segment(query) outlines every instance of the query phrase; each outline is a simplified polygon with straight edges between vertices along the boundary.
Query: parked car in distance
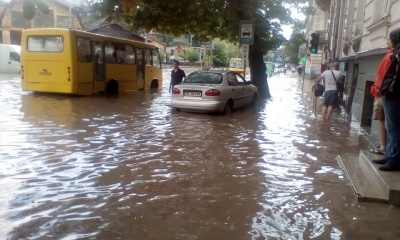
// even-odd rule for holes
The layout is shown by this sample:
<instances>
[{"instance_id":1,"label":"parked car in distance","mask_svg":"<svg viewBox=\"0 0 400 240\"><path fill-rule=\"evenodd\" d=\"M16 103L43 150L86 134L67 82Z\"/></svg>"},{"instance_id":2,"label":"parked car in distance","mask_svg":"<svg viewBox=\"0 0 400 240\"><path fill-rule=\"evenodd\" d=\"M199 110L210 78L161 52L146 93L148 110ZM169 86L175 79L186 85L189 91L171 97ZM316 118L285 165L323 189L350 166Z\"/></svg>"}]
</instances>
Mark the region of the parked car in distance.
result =
<instances>
[{"instance_id":1,"label":"parked car in distance","mask_svg":"<svg viewBox=\"0 0 400 240\"><path fill-rule=\"evenodd\" d=\"M177 110L203 112L216 112L229 113L234 109L248 105L253 105L256 103L258 96L258 92L257 87L244 79L242 75L235 71L215 70L209 71L196 71L191 73L185 78L183 82L175 86L172 91L171 106Z\"/></svg>"},{"instance_id":2,"label":"parked car in distance","mask_svg":"<svg viewBox=\"0 0 400 240\"><path fill-rule=\"evenodd\" d=\"M0 45L0 73L11 73L18 74L20 71L20 58L21 48L19 45L1 44Z\"/></svg>"}]
</instances>

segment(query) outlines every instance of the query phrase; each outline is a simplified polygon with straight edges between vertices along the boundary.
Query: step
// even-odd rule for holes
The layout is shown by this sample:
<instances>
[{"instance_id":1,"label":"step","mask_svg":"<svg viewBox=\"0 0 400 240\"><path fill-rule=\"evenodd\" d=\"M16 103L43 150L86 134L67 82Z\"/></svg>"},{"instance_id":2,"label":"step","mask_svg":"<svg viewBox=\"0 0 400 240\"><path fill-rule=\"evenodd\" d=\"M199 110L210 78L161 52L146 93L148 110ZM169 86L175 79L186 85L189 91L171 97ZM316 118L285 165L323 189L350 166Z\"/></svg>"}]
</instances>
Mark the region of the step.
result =
<instances>
[{"instance_id":1,"label":"step","mask_svg":"<svg viewBox=\"0 0 400 240\"><path fill-rule=\"evenodd\" d=\"M385 172L378 169L379 165L373 164L370 160L382 158L383 156L370 153L368 150L361 150L359 155L339 155L338 159L339 163L346 174L354 191L358 201L383 203L396 206L400 206L400 172Z\"/></svg>"}]
</instances>

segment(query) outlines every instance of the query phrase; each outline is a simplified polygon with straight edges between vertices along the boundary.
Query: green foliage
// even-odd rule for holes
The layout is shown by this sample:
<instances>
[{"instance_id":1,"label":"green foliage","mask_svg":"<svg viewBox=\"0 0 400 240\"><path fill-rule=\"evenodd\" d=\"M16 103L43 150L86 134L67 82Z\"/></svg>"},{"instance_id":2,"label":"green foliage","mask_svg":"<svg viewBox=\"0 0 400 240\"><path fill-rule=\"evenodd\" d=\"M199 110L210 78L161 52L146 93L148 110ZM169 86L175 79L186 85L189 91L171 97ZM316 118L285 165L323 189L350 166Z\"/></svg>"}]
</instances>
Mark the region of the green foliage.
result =
<instances>
[{"instance_id":1,"label":"green foliage","mask_svg":"<svg viewBox=\"0 0 400 240\"><path fill-rule=\"evenodd\" d=\"M291 36L290 40L289 41L285 43L285 53L286 57L289 57L291 63L294 64L298 64L299 62L299 57L301 58L303 56L299 56L299 50L300 46L304 43L306 42L306 41L303 34L297 31L297 32L294 31Z\"/></svg>"},{"instance_id":2,"label":"green foliage","mask_svg":"<svg viewBox=\"0 0 400 240\"><path fill-rule=\"evenodd\" d=\"M215 44L214 42L213 59L213 66L216 67L224 67L228 65L229 60L227 56L227 53L225 45L221 42L216 42Z\"/></svg>"},{"instance_id":3,"label":"green foliage","mask_svg":"<svg viewBox=\"0 0 400 240\"><path fill-rule=\"evenodd\" d=\"M23 15L25 19L29 20L33 19L36 13L36 7L38 7L44 14L48 14L49 12L49 6L42 0L23 0Z\"/></svg>"},{"instance_id":4,"label":"green foliage","mask_svg":"<svg viewBox=\"0 0 400 240\"><path fill-rule=\"evenodd\" d=\"M173 40L173 41L169 43L170 48L171 47L182 46L188 46L188 43L183 41L175 40Z\"/></svg>"},{"instance_id":5,"label":"green foliage","mask_svg":"<svg viewBox=\"0 0 400 240\"><path fill-rule=\"evenodd\" d=\"M25 19L29 20L33 19L36 13L36 9L35 4L33 1L34 0L24 0L23 3L23 15Z\"/></svg>"},{"instance_id":6,"label":"green foliage","mask_svg":"<svg viewBox=\"0 0 400 240\"><path fill-rule=\"evenodd\" d=\"M186 51L186 58L189 62L193 63L198 61L199 59L199 50L194 48L188 48Z\"/></svg>"},{"instance_id":7,"label":"green foliage","mask_svg":"<svg viewBox=\"0 0 400 240\"><path fill-rule=\"evenodd\" d=\"M238 42L238 31L239 21L246 19L254 20L255 24L255 42L253 47L264 53L273 48L275 48L282 44L285 40L282 34L281 24L292 24L296 21L291 18L289 8L306 9L306 5L300 3L307 3L309 0L240 0L236 1L218 0L203 0L199 1L187 0L174 1L156 0L129 1L125 0L110 0L101 2L96 1L96 7L105 13L109 14L118 19L122 19L131 24L134 29L144 29L149 30L154 29L158 32L166 34L178 36L184 34L188 35L194 33L200 42L209 39L220 38L232 42Z\"/></svg>"}]
</instances>

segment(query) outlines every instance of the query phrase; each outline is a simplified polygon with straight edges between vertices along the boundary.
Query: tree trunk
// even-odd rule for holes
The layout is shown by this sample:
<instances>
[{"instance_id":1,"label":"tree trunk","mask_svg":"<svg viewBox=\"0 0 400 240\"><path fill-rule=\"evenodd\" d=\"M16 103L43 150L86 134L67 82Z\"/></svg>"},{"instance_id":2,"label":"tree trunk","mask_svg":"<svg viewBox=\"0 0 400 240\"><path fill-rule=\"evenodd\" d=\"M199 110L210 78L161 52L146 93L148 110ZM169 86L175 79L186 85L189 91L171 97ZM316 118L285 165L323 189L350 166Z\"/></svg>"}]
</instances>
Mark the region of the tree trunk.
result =
<instances>
[{"instance_id":1,"label":"tree trunk","mask_svg":"<svg viewBox=\"0 0 400 240\"><path fill-rule=\"evenodd\" d=\"M271 98L271 95L269 89L267 78L266 70L266 66L263 59L263 53L256 50L254 51L250 51L249 56L250 67L251 75L251 80L254 85L257 86L260 99Z\"/></svg>"}]
</instances>

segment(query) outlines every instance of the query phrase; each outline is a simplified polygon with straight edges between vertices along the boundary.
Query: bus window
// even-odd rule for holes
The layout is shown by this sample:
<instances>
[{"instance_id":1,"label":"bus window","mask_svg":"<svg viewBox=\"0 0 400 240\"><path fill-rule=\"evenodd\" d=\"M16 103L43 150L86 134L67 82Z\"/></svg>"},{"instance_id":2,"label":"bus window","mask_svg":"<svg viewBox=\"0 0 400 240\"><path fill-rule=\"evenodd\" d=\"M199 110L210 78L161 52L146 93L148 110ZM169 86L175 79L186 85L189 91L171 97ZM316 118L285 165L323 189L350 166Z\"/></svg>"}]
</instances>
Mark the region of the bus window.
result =
<instances>
[{"instance_id":1,"label":"bus window","mask_svg":"<svg viewBox=\"0 0 400 240\"><path fill-rule=\"evenodd\" d=\"M108 42L106 42L105 45L105 53L106 63L116 63L116 55L114 43Z\"/></svg>"},{"instance_id":2,"label":"bus window","mask_svg":"<svg viewBox=\"0 0 400 240\"><path fill-rule=\"evenodd\" d=\"M28 51L37 52L62 52L64 49L63 43L64 45L63 37L61 36L29 36L28 39Z\"/></svg>"},{"instance_id":3,"label":"bus window","mask_svg":"<svg viewBox=\"0 0 400 240\"><path fill-rule=\"evenodd\" d=\"M126 55L125 62L127 64L134 64L136 63L135 52L134 46L126 45L125 47L126 53L125 51Z\"/></svg>"},{"instance_id":4,"label":"bus window","mask_svg":"<svg viewBox=\"0 0 400 240\"><path fill-rule=\"evenodd\" d=\"M90 40L85 38L78 37L77 40L77 46L78 46L77 50L78 58L80 62L90 62L92 61L92 57L90 45Z\"/></svg>"},{"instance_id":5,"label":"bus window","mask_svg":"<svg viewBox=\"0 0 400 240\"><path fill-rule=\"evenodd\" d=\"M126 58L125 45L123 44L117 44L116 47L117 51L116 49L116 56L117 62L122 64L126 63Z\"/></svg>"},{"instance_id":6,"label":"bus window","mask_svg":"<svg viewBox=\"0 0 400 240\"><path fill-rule=\"evenodd\" d=\"M153 66L157 67L158 68L162 67L161 66L160 58L158 49L153 49L152 52L152 58Z\"/></svg>"},{"instance_id":7,"label":"bus window","mask_svg":"<svg viewBox=\"0 0 400 240\"><path fill-rule=\"evenodd\" d=\"M151 60L150 49L146 48L145 51L145 64L148 65L152 65L151 62L152 58Z\"/></svg>"}]
</instances>

